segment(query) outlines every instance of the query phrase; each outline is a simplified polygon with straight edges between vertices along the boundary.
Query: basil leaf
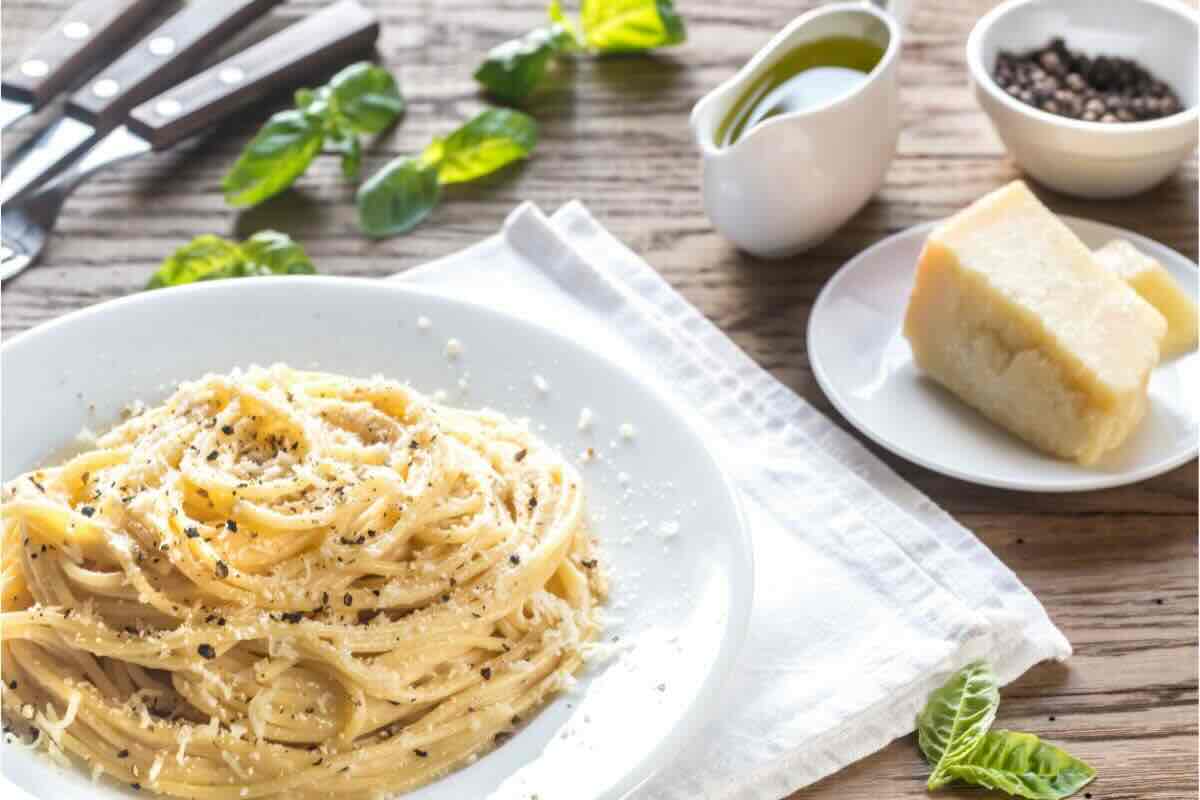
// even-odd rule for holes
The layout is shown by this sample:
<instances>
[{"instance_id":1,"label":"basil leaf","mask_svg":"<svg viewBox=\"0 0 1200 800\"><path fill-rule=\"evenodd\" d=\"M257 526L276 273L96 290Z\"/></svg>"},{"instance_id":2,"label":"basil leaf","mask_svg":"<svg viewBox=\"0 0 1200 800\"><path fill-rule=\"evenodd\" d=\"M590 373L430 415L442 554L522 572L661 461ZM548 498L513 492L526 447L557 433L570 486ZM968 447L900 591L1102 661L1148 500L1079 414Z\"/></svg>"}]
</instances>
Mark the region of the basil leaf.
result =
<instances>
[{"instance_id":1,"label":"basil leaf","mask_svg":"<svg viewBox=\"0 0 1200 800\"><path fill-rule=\"evenodd\" d=\"M213 235L202 235L181 247L173 254L163 261L159 268L151 278L146 287L150 289L186 284L200 279L207 274L227 269L233 264L241 260L241 252L236 244Z\"/></svg>"},{"instance_id":2,"label":"basil leaf","mask_svg":"<svg viewBox=\"0 0 1200 800\"><path fill-rule=\"evenodd\" d=\"M1031 800L1059 800L1070 796L1091 782L1096 774L1094 768L1053 745L1047 744L1032 734L998 730L987 734L965 761L947 767L946 771L949 777Z\"/></svg>"},{"instance_id":3,"label":"basil leaf","mask_svg":"<svg viewBox=\"0 0 1200 800\"><path fill-rule=\"evenodd\" d=\"M269 230L257 232L240 245L213 235L199 236L166 259L147 284L147 289L175 286L201 281L237 277L284 274L314 274L316 270L302 248L285 234Z\"/></svg>"},{"instance_id":4,"label":"basil leaf","mask_svg":"<svg viewBox=\"0 0 1200 800\"><path fill-rule=\"evenodd\" d=\"M363 231L373 237L383 237L405 233L425 218L436 205L440 196L437 164L410 158L393 160L360 187L356 198L359 214L359 224Z\"/></svg>"},{"instance_id":5,"label":"basil leaf","mask_svg":"<svg viewBox=\"0 0 1200 800\"><path fill-rule=\"evenodd\" d=\"M555 55L569 48L573 42L571 34L557 22L535 29L522 37L505 42L491 49L483 62L474 73L474 78L493 95L502 101L514 103L519 102L529 95L544 78L549 64Z\"/></svg>"},{"instance_id":6,"label":"basil leaf","mask_svg":"<svg viewBox=\"0 0 1200 800\"><path fill-rule=\"evenodd\" d=\"M577 26L566 16L561 4L561 0L551 0L548 9L548 15L551 21L559 25L567 32L571 39L570 45L572 49L582 48L584 43Z\"/></svg>"},{"instance_id":7,"label":"basil leaf","mask_svg":"<svg viewBox=\"0 0 1200 800\"><path fill-rule=\"evenodd\" d=\"M994 721L999 702L998 682L990 667L980 660L968 665L951 677L947 683L931 695L924 709L917 717L918 740L921 750L934 768L927 785L932 790L949 783L946 771L947 767L965 760L980 742Z\"/></svg>"},{"instance_id":8,"label":"basil leaf","mask_svg":"<svg viewBox=\"0 0 1200 800\"><path fill-rule=\"evenodd\" d=\"M244 260L248 263L256 265L260 270L259 274L293 275L298 274L315 274L316 270L303 248L286 234L268 229L257 232L243 242L240 248Z\"/></svg>"},{"instance_id":9,"label":"basil leaf","mask_svg":"<svg viewBox=\"0 0 1200 800\"><path fill-rule=\"evenodd\" d=\"M387 70L369 62L358 62L339 71L328 83L337 114L349 121L352 128L360 133L376 134L384 130L396 120L405 110L405 103L396 80Z\"/></svg>"},{"instance_id":10,"label":"basil leaf","mask_svg":"<svg viewBox=\"0 0 1200 800\"><path fill-rule=\"evenodd\" d=\"M466 182L489 174L514 161L528 157L537 142L537 127L533 118L521 112L509 109L490 109L481 113L443 139L435 139L422 155L423 162L438 164L438 180L443 184Z\"/></svg>"},{"instance_id":11,"label":"basil leaf","mask_svg":"<svg viewBox=\"0 0 1200 800\"><path fill-rule=\"evenodd\" d=\"M343 176L347 179L356 178L361 168L362 148L358 136L347 125L335 123L327 132L325 143L325 152L340 155Z\"/></svg>"},{"instance_id":12,"label":"basil leaf","mask_svg":"<svg viewBox=\"0 0 1200 800\"><path fill-rule=\"evenodd\" d=\"M329 114L331 91L328 86L322 86L315 89L301 88L294 93L294 100L296 107L312 116L324 118Z\"/></svg>"},{"instance_id":13,"label":"basil leaf","mask_svg":"<svg viewBox=\"0 0 1200 800\"><path fill-rule=\"evenodd\" d=\"M682 20L675 10L671 0L583 0L581 8L581 20L585 43L598 52L635 52L682 43L686 38L686 31Z\"/></svg>"},{"instance_id":14,"label":"basil leaf","mask_svg":"<svg viewBox=\"0 0 1200 800\"><path fill-rule=\"evenodd\" d=\"M288 110L274 114L252 140L222 182L226 201L237 208L255 205L287 188L302 174L321 149L324 138L324 130L320 119L299 110Z\"/></svg>"}]
</instances>

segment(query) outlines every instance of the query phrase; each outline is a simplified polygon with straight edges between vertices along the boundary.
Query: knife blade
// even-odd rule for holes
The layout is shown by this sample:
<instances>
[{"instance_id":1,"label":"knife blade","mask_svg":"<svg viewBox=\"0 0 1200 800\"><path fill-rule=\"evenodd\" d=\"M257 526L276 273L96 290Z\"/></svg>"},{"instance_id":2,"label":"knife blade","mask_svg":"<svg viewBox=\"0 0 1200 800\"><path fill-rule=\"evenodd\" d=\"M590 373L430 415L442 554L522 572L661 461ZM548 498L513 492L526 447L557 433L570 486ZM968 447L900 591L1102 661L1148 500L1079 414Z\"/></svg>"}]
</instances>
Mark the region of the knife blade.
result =
<instances>
[{"instance_id":1,"label":"knife blade","mask_svg":"<svg viewBox=\"0 0 1200 800\"><path fill-rule=\"evenodd\" d=\"M0 204L12 201L58 171L69 159L113 128L123 113L189 74L216 45L255 19L281 0L208 0L202 3L190 3L144 38L112 64L104 68L72 96L65 108L65 114L22 145L8 161L12 164L0 179Z\"/></svg>"},{"instance_id":2,"label":"knife blade","mask_svg":"<svg viewBox=\"0 0 1200 800\"><path fill-rule=\"evenodd\" d=\"M10 100L0 96L0 130L2 130L25 116L31 112L31 108L29 104Z\"/></svg>"},{"instance_id":3,"label":"knife blade","mask_svg":"<svg viewBox=\"0 0 1200 800\"><path fill-rule=\"evenodd\" d=\"M156 0L84 0L75 5L44 34L34 44L5 74L0 84L0 130L39 109L62 90L82 76L140 24L156 5Z\"/></svg>"}]
</instances>

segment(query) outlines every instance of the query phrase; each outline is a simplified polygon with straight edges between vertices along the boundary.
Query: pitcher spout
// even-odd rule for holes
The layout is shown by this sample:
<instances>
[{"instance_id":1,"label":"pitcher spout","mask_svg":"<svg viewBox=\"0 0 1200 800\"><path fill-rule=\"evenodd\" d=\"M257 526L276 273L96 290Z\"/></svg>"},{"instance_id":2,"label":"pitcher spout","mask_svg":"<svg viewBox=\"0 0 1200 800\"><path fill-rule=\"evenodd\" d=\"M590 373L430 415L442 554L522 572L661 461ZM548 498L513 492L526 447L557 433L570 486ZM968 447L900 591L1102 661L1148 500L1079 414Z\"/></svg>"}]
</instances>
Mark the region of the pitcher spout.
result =
<instances>
[{"instance_id":1,"label":"pitcher spout","mask_svg":"<svg viewBox=\"0 0 1200 800\"><path fill-rule=\"evenodd\" d=\"M699 100L693 108L689 120L691 130L697 147L703 158L710 159L723 155L723 147L718 141L718 134L721 123L740 87L735 76L711 91Z\"/></svg>"}]
</instances>

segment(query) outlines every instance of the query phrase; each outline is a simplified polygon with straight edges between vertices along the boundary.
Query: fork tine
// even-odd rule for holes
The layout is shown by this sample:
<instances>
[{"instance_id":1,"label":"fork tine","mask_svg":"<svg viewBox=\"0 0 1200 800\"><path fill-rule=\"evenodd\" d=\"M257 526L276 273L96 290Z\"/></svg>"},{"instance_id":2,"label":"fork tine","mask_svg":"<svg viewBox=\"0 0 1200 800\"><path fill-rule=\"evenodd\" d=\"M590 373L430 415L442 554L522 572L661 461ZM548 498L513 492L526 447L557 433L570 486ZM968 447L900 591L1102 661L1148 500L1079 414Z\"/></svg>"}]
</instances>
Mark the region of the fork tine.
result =
<instances>
[{"instance_id":1,"label":"fork tine","mask_svg":"<svg viewBox=\"0 0 1200 800\"><path fill-rule=\"evenodd\" d=\"M0 281L8 280L36 262L43 251L46 237L46 231L19 209L4 209L0 214Z\"/></svg>"}]
</instances>

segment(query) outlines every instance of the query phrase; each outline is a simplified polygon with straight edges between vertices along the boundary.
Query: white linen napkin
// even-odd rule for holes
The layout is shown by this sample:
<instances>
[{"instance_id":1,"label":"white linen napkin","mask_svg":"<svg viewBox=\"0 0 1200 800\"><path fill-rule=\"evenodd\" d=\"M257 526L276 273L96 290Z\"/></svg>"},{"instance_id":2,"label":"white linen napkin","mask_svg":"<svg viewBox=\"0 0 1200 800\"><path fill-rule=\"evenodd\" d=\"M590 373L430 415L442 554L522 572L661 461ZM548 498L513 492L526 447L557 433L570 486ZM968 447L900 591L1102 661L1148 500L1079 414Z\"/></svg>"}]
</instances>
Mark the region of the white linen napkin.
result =
<instances>
[{"instance_id":1,"label":"white linen napkin","mask_svg":"<svg viewBox=\"0 0 1200 800\"><path fill-rule=\"evenodd\" d=\"M598 224L577 201L548 218L530 203L515 209L500 233L466 250L396 276L435 291L488 304L571 333L636 372L692 410L743 496L752 528L756 581L751 628L716 721L634 796L639 798L777 800L879 749L914 729L914 716L947 673L976 658L988 658L1005 684L1041 660L1067 658L1072 648L1030 591L975 537L858 443L757 365L675 291L650 266Z\"/></svg>"}]
</instances>

